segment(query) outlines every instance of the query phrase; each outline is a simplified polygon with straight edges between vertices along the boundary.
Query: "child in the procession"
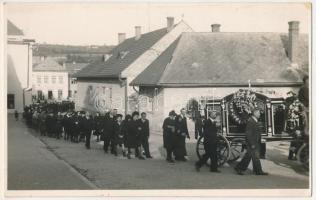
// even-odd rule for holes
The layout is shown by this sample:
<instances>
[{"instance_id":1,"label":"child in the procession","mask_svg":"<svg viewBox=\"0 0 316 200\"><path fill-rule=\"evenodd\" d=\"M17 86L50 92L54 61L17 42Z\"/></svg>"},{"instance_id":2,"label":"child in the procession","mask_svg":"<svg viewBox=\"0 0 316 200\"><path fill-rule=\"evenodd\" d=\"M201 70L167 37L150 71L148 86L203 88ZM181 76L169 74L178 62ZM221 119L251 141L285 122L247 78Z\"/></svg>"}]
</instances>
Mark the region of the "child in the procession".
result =
<instances>
[{"instance_id":1,"label":"child in the procession","mask_svg":"<svg viewBox=\"0 0 316 200\"><path fill-rule=\"evenodd\" d=\"M19 114L17 110L16 109L14 115L16 120L17 122L19 118Z\"/></svg>"},{"instance_id":2,"label":"child in the procession","mask_svg":"<svg viewBox=\"0 0 316 200\"><path fill-rule=\"evenodd\" d=\"M139 125L139 120L138 122L139 117L139 113L135 111L132 115L132 120L128 123L127 127L128 127L127 141L128 145L128 153L127 155L128 159L131 159L131 149L135 149L135 157L139 157L138 158L143 160L145 158L141 155L140 150L140 143L138 140L140 134Z\"/></svg>"},{"instance_id":3,"label":"child in the procession","mask_svg":"<svg viewBox=\"0 0 316 200\"><path fill-rule=\"evenodd\" d=\"M119 147L122 149L122 153L124 157L126 156L124 144L124 136L123 125L122 121L123 123L122 117L124 117L120 114L117 114L116 116L115 133L116 142L117 146L116 148ZM117 150L114 151L118 152Z\"/></svg>"}]
</instances>

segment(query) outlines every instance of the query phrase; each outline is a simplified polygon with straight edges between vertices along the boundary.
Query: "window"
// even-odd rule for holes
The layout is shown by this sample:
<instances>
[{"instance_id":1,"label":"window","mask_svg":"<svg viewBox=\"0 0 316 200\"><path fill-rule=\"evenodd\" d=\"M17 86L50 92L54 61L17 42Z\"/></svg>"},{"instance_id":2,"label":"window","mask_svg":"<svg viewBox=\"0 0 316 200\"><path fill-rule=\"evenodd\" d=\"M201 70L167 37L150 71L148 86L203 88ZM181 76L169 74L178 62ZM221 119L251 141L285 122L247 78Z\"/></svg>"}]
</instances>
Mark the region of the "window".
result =
<instances>
[{"instance_id":1,"label":"window","mask_svg":"<svg viewBox=\"0 0 316 200\"><path fill-rule=\"evenodd\" d=\"M62 93L63 95L62 90L58 90L58 99L60 100L62 97Z\"/></svg>"},{"instance_id":2,"label":"window","mask_svg":"<svg viewBox=\"0 0 316 200\"><path fill-rule=\"evenodd\" d=\"M56 76L52 76L51 79L52 79L52 83L55 84L56 82Z\"/></svg>"},{"instance_id":3,"label":"window","mask_svg":"<svg viewBox=\"0 0 316 200\"><path fill-rule=\"evenodd\" d=\"M37 78L37 83L40 84L41 82L41 76L38 75Z\"/></svg>"},{"instance_id":4,"label":"window","mask_svg":"<svg viewBox=\"0 0 316 200\"><path fill-rule=\"evenodd\" d=\"M272 106L273 116L274 134L283 134L281 133L285 130L286 114L285 105L282 103L278 104L273 104Z\"/></svg>"},{"instance_id":5,"label":"window","mask_svg":"<svg viewBox=\"0 0 316 200\"><path fill-rule=\"evenodd\" d=\"M7 97L7 108L10 109L15 109L15 98L14 94L8 94Z\"/></svg>"},{"instance_id":6,"label":"window","mask_svg":"<svg viewBox=\"0 0 316 200\"><path fill-rule=\"evenodd\" d=\"M43 94L41 90L39 90L38 89L37 94L38 99L42 100L43 98Z\"/></svg>"},{"instance_id":7,"label":"window","mask_svg":"<svg viewBox=\"0 0 316 200\"><path fill-rule=\"evenodd\" d=\"M76 79L72 78L74 79L71 79L71 84L76 84Z\"/></svg>"},{"instance_id":8,"label":"window","mask_svg":"<svg viewBox=\"0 0 316 200\"><path fill-rule=\"evenodd\" d=\"M63 84L63 77L61 76L58 77L59 83L59 84Z\"/></svg>"},{"instance_id":9,"label":"window","mask_svg":"<svg viewBox=\"0 0 316 200\"><path fill-rule=\"evenodd\" d=\"M68 97L71 98L72 96L72 91L70 89L68 92Z\"/></svg>"},{"instance_id":10,"label":"window","mask_svg":"<svg viewBox=\"0 0 316 200\"><path fill-rule=\"evenodd\" d=\"M48 99L52 99L53 97L53 93L50 89L48 92Z\"/></svg>"},{"instance_id":11,"label":"window","mask_svg":"<svg viewBox=\"0 0 316 200\"><path fill-rule=\"evenodd\" d=\"M46 83L47 85L48 81L48 76L44 76L44 83Z\"/></svg>"}]
</instances>

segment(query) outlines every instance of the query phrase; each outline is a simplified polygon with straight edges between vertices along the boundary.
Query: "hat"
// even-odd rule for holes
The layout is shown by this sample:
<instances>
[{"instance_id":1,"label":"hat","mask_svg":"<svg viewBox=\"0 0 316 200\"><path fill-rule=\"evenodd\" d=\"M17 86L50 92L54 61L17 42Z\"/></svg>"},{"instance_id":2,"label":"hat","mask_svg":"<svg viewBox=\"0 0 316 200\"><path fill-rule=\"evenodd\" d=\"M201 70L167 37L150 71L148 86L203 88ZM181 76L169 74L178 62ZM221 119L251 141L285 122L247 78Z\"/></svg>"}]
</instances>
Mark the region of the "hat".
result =
<instances>
[{"instance_id":1,"label":"hat","mask_svg":"<svg viewBox=\"0 0 316 200\"><path fill-rule=\"evenodd\" d=\"M135 111L132 113L132 117L136 116L134 115L139 115L139 112Z\"/></svg>"},{"instance_id":2,"label":"hat","mask_svg":"<svg viewBox=\"0 0 316 200\"><path fill-rule=\"evenodd\" d=\"M176 116L177 115L174 110L173 110L169 112L169 116Z\"/></svg>"}]
</instances>

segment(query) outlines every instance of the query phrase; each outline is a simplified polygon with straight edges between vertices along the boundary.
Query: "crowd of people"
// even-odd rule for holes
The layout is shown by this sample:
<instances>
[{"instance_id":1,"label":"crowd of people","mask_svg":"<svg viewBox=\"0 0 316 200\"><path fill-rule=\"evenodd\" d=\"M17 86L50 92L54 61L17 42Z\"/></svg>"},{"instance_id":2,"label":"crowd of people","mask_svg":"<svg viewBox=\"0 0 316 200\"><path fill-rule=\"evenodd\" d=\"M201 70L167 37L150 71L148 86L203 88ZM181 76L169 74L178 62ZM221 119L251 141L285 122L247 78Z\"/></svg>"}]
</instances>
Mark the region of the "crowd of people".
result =
<instances>
[{"instance_id":1,"label":"crowd of people","mask_svg":"<svg viewBox=\"0 0 316 200\"><path fill-rule=\"evenodd\" d=\"M90 149L91 135L95 135L97 142L103 141L103 149L105 153L110 153L116 156L121 152L124 157L131 159L132 150L135 152L135 157L141 159L152 158L149 148L149 122L146 117L146 113L133 112L132 115L126 115L124 119L122 115L117 113L117 109L113 109L103 115L96 113L93 117L88 111L74 111L73 106L58 105L54 102L49 104L35 104L25 107L23 115L28 126L31 127L40 132L41 135L51 137L58 139L63 139L70 142L77 143L84 142L87 149Z\"/></svg>"}]
</instances>

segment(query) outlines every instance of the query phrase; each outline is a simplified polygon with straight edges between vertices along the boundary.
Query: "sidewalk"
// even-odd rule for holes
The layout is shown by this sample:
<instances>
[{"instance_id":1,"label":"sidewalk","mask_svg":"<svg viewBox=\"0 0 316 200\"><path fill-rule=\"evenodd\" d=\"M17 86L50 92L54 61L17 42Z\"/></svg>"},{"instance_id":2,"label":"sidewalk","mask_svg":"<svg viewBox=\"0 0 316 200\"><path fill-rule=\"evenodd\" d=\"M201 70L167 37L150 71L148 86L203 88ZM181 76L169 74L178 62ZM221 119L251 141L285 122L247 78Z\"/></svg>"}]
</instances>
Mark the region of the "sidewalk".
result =
<instances>
[{"instance_id":1,"label":"sidewalk","mask_svg":"<svg viewBox=\"0 0 316 200\"><path fill-rule=\"evenodd\" d=\"M12 115L8 115L8 190L39 190L43 189L48 190L52 189L57 190L65 189L69 190L74 189L94 189L96 187L88 181L80 174L63 161L57 158L52 152L48 150L47 146L41 142L37 138L30 134L33 130L26 127L24 122L14 120Z\"/></svg>"}]
</instances>

